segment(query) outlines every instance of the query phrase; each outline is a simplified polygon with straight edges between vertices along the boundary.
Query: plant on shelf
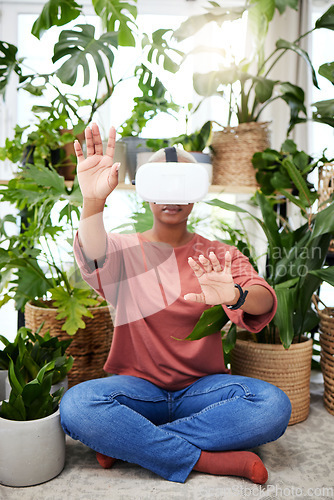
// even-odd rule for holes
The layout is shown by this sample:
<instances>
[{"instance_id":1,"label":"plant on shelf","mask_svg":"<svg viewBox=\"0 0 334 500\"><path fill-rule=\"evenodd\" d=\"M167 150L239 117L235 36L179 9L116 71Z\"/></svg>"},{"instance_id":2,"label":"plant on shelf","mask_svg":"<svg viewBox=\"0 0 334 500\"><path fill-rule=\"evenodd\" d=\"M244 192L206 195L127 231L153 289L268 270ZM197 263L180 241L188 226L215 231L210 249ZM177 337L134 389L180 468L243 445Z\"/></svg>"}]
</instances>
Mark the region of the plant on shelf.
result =
<instances>
[{"instance_id":1,"label":"plant on shelf","mask_svg":"<svg viewBox=\"0 0 334 500\"><path fill-rule=\"evenodd\" d=\"M190 152L202 152L209 146L211 137L212 127L212 121L207 121L200 129L195 131L192 133L185 133L178 136L173 137L166 139L148 139L146 142L147 146L151 148L153 151L157 151L162 148L169 146L176 146L181 145L185 151Z\"/></svg>"},{"instance_id":2,"label":"plant on shelf","mask_svg":"<svg viewBox=\"0 0 334 500\"><path fill-rule=\"evenodd\" d=\"M185 151L192 152L203 152L209 145L211 140L212 126L212 121L208 121L199 129L192 133L185 133L171 139L171 144L176 145L181 144Z\"/></svg>"},{"instance_id":3,"label":"plant on shelf","mask_svg":"<svg viewBox=\"0 0 334 500\"><path fill-rule=\"evenodd\" d=\"M201 53L213 54L222 61L216 64L220 67L207 73L194 73L194 88L200 96L209 97L215 95L221 96L228 101L228 116L226 125L230 125L232 117L236 116L238 124L259 121L262 111L273 101L281 99L289 105L290 111L290 122L288 130L288 134L296 124L307 120L303 89L292 83L283 80L271 79L270 75L273 69L285 54L291 52L302 58L309 67L314 85L319 88L316 74L308 53L300 47L301 40L310 35L313 31L324 28L333 30L334 26L333 18L334 8L333 4L316 22L314 28L302 35L292 42L281 39L277 40L275 48L271 54L265 54L265 44L269 25L277 8L281 14L289 7L298 8L298 2L289 0L281 2L273 0L266 2L266 6L259 0L255 0L236 10L227 9L219 2L211 2L205 13L200 15L192 16L183 23L174 33L177 40L181 41L195 34L210 22L214 22L219 26L223 26L224 21L239 19L247 11L254 44L254 50L250 57L226 66L226 52L222 49L213 49L202 45L191 50L189 55ZM313 114L313 120L334 126L333 115L333 100L312 104L316 108ZM321 66L318 73L333 82L333 62Z\"/></svg>"},{"instance_id":4,"label":"plant on shelf","mask_svg":"<svg viewBox=\"0 0 334 500\"><path fill-rule=\"evenodd\" d=\"M142 84L142 77L135 68L130 68L130 73L119 77L115 76L114 66L115 56L119 47L143 46L141 57L145 75L150 71L145 65L162 64L165 70L175 72L179 66L172 58L180 52L171 48L166 38L170 30L158 30L152 34L152 40L145 34L140 34L136 21L137 13L136 0L125 1L121 0L113 3L91 1L95 11L102 20L104 30L101 36L97 38L95 27L90 24L78 24L73 27L66 26L84 12L83 7L78 5L74 0L70 0L54 8L54 0L50 0L44 4L42 12L33 25L31 33L39 39L50 29L55 26L64 26L54 47L52 61L55 67L49 74L32 70L25 64L25 58L18 57L18 48L14 45L0 40L1 67L0 72L0 92L4 99L7 87L14 76L18 81L17 91L25 91L41 99L41 105L33 106L32 111L36 117L33 124L26 127L17 126L14 139L7 139L5 148L1 149L0 160L8 159L16 163L20 161L28 148L34 161L39 163L41 159L54 167L58 167L70 159L59 152L65 144L71 144L92 120L99 108L107 103L124 80L130 77L137 79L139 88ZM72 91L75 85L87 88L89 83L91 98L83 98ZM157 97L161 97L160 103L161 109L165 107L162 96L156 95L150 106L159 104ZM47 106L43 104L49 95L55 96ZM158 93L162 90L152 86ZM170 101L169 106L174 107Z\"/></svg>"},{"instance_id":5,"label":"plant on shelf","mask_svg":"<svg viewBox=\"0 0 334 500\"><path fill-rule=\"evenodd\" d=\"M8 160L13 164L30 164L51 166L60 173L64 170L65 166L69 166L69 171L66 175L71 176L72 171L75 169L74 156L70 153L68 156L66 149L71 146L75 137L82 137L83 133L84 124L80 123L74 127L68 132L66 128L68 122L65 116L61 116L52 120L49 115L46 119L36 114L35 114L37 121L32 130L28 131L29 125L22 127L18 125L15 126L13 139L6 138L4 147L0 147L0 160L4 161Z\"/></svg>"}]
</instances>

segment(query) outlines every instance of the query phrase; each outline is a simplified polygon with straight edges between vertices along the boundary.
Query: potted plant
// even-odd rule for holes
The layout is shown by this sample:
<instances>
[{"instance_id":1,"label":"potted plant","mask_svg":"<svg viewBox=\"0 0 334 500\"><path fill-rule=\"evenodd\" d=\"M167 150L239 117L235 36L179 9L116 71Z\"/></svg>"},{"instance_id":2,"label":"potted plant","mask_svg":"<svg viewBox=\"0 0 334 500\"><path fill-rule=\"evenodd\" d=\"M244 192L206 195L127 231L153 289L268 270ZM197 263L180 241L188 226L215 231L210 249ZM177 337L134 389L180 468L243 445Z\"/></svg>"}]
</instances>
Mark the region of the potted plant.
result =
<instances>
[{"instance_id":1,"label":"potted plant","mask_svg":"<svg viewBox=\"0 0 334 500\"><path fill-rule=\"evenodd\" d=\"M0 467L0 483L10 486L29 486L50 480L62 471L65 461L65 436L60 424L59 403L64 391L64 386L56 390L51 387L56 380L64 377L72 365L74 359L66 356L65 351L69 344L53 339L48 335L44 338L40 336L38 332L34 333L22 327L18 332L14 343L6 342L5 354L1 358L8 357L8 376L11 389L8 400L2 401L0 408L0 428L1 444Z\"/></svg>"},{"instance_id":2,"label":"potted plant","mask_svg":"<svg viewBox=\"0 0 334 500\"><path fill-rule=\"evenodd\" d=\"M3 371L8 371L11 360L16 365L18 357L22 358L26 370L21 369L21 375L27 380L32 377L35 377L42 366L53 361L55 364L52 375L52 393L63 387L65 392L68 387L68 383L67 376L73 365L74 359L72 356L67 356L66 353L73 339L60 340L56 337L51 337L50 331L46 331L43 336L39 335L41 331L43 324L37 329L36 333L32 333L32 330L25 327L19 328L17 335L13 342L9 342L5 337L0 336L1 341L5 346L4 350L0 352L0 365ZM7 377L5 392L6 399L9 397L10 389L9 379Z\"/></svg>"},{"instance_id":3,"label":"potted plant","mask_svg":"<svg viewBox=\"0 0 334 500\"><path fill-rule=\"evenodd\" d=\"M5 141L5 146L0 148L0 161L8 160L13 164L21 164L25 166L29 164L52 166L60 175L64 176L65 180L73 180L75 171L73 142L76 137L83 145L84 137L83 128L85 127L83 122L69 130L65 128L68 122L64 115L54 119L49 116L43 119L40 115L36 114L37 121L32 128L29 126L22 127L16 125L14 131L14 137L11 139L7 138Z\"/></svg>"},{"instance_id":4,"label":"potted plant","mask_svg":"<svg viewBox=\"0 0 334 500\"><path fill-rule=\"evenodd\" d=\"M228 116L222 130L213 134L211 146L213 150L214 184L233 184L238 183L255 186L256 184L250 159L256 151L262 151L270 146L268 123L260 122L262 112L271 102L280 99L287 103L290 109L290 120L288 135L296 124L307 120L303 89L292 83L279 79L272 79L270 75L277 62L288 52L293 52L305 60L311 72L314 85L318 86L317 77L308 53L299 46L303 38L310 35L314 30L324 28L333 29L333 5L317 20L313 29L303 34L293 42L279 39L273 52L269 55L265 54L265 45L268 27L274 16L275 8L282 14L288 6L297 9L298 2L282 2L268 1L264 10L262 1L257 0L235 10L228 10L219 3L213 2L203 15L192 16L181 25L174 35L179 41L193 35L209 22L214 22L221 26L225 20L239 19L247 9L254 43L254 50L250 57L226 66L225 52L202 46L194 48L189 54L214 50L215 55L221 59L218 69L205 74L194 73L194 88L199 95L207 97L220 94L228 103ZM315 110L311 119L333 126L333 99L325 102L314 103ZM332 62L321 66L319 70L320 74L332 81ZM231 128L231 121L234 116L238 125ZM244 143L247 149L243 155L241 147ZM240 170L241 176L235 175ZM233 153L237 150L236 157ZM227 166L231 167L229 172Z\"/></svg>"},{"instance_id":5,"label":"potted plant","mask_svg":"<svg viewBox=\"0 0 334 500\"><path fill-rule=\"evenodd\" d=\"M312 306L312 298L323 280L334 286L334 266L326 267L325 263L329 242L334 231L334 203L332 202L323 210L313 213L312 209L316 196L314 190L308 186L295 165L293 155L286 155L280 162L291 182L295 183L296 193L287 192L288 200L294 204L307 221L295 229L290 225L289 218L277 213L277 206L282 198L276 193L272 196L266 196L260 190L255 193L254 200L261 212L262 218L258 218L243 208L216 200L211 200L206 203L234 212L246 214L255 220L261 227L267 242L267 259L264 276L266 280L275 290L278 301L277 311L272 321L260 332L244 339L237 339L237 328L233 323L223 340L224 352L231 352L232 372L265 379L281 387L290 397L293 409L290 423L301 421L307 417L309 406L309 382L312 352L312 341L309 334L318 323L319 319ZM221 306L215 306L204 313L188 340L194 340L221 330L226 324L229 318ZM269 366L265 367L260 355L263 350L270 354ZM274 364L279 352L283 355L284 364L276 369ZM299 363L292 359L294 350L298 352L304 357ZM298 382L296 378L298 370L302 374L302 382ZM252 355L247 359L246 348L252 349Z\"/></svg>"},{"instance_id":6,"label":"potted plant","mask_svg":"<svg viewBox=\"0 0 334 500\"><path fill-rule=\"evenodd\" d=\"M26 312L26 326L35 329L44 321L43 333L50 328L51 335L57 335L65 340L75 334L75 338L69 349L76 361L69 377L69 385L91 378L105 375L101 366L109 351L113 330L109 306L87 287L75 272L72 245L75 230L78 224L78 213L81 202L81 194L76 180L71 188L66 188L64 179L51 167L30 165L29 169L21 168L15 178L2 188L1 199L10 202L25 214L25 228L18 234L11 234L3 228L1 232L0 271L4 278L1 287L1 305L14 299L17 310ZM100 329L98 336L93 335L96 327ZM17 221L13 217L7 224ZM87 357L87 351L93 355Z\"/></svg>"}]
</instances>

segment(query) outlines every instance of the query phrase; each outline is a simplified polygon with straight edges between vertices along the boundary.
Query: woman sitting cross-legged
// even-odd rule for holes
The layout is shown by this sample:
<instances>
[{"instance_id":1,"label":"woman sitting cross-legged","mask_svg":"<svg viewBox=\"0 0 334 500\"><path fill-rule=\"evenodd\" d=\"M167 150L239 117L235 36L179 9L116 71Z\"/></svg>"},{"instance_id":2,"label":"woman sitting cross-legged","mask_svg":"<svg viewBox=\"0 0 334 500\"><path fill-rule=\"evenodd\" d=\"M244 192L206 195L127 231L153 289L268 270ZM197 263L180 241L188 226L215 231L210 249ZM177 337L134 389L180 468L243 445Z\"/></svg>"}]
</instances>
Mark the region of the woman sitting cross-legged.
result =
<instances>
[{"instance_id":1,"label":"woman sitting cross-legged","mask_svg":"<svg viewBox=\"0 0 334 500\"><path fill-rule=\"evenodd\" d=\"M75 254L83 279L116 308L115 327L110 353L104 368L111 376L78 384L65 393L60 406L61 420L64 431L96 451L98 460L103 467L108 468L118 459L137 464L171 481L184 482L192 470L211 474L241 476L259 484L267 482L268 474L262 460L249 449L277 439L284 433L290 418L291 404L284 392L265 381L230 374L224 364L220 331L195 342L180 341L188 336L205 310L213 305L221 304L232 322L252 332L258 332L272 319L276 310L276 298L273 290L255 271L246 257L235 248L187 231L187 220L193 205L150 204L154 219L153 228L141 234L106 234L103 222L103 212L107 196L117 187L119 164L114 163L115 130L111 127L107 148L104 154L98 126L94 124L86 130L87 158L76 141L75 147L78 163L78 179L83 197L83 206L79 229L74 246ZM191 155L177 149L178 161L193 162ZM154 154L154 161L165 161L164 150Z\"/></svg>"}]
</instances>

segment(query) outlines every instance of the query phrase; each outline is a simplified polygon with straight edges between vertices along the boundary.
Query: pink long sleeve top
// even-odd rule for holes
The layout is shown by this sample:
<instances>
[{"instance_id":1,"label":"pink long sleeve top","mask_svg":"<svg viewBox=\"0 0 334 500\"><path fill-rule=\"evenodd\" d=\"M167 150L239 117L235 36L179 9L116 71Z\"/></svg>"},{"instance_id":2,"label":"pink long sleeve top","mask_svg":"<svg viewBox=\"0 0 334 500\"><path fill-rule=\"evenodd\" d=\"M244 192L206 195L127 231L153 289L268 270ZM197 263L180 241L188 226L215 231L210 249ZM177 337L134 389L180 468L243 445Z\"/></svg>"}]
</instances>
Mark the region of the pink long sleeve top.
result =
<instances>
[{"instance_id":1,"label":"pink long sleeve top","mask_svg":"<svg viewBox=\"0 0 334 500\"><path fill-rule=\"evenodd\" d=\"M277 301L273 289L258 275L245 256L235 248L217 241L211 241L197 234L186 245L174 248L166 244L147 241L142 234L137 233L128 235L108 234L106 258L99 264L87 261L76 237L74 245L74 251L83 279L112 305L116 308L114 333L110 352L104 367L107 373L131 375L145 379L164 389L172 391L181 389L189 385L199 378L207 375L228 372L224 364L221 336L220 332L196 341L181 341L190 334L203 312L211 306L183 300L184 295L189 292L200 293L201 289L197 279L187 262L189 256L198 258L200 254L208 256L210 251L214 251L224 268L224 255L228 249L232 256L232 275L235 283L240 284L243 289L256 284L267 288L274 296L274 305L272 310L266 314L256 316L248 314L241 310L232 311L223 306L231 321L252 332L259 332L273 317L276 311Z\"/></svg>"}]
</instances>

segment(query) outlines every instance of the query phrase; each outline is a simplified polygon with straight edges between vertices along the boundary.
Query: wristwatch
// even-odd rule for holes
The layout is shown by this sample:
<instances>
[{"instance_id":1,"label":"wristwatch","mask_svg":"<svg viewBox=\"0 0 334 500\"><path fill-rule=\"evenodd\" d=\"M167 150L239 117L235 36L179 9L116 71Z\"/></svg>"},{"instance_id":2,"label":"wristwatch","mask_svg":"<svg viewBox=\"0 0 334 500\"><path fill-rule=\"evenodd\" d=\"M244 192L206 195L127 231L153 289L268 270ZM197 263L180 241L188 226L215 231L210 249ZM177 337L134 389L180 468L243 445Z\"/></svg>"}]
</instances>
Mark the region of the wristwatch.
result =
<instances>
[{"instance_id":1,"label":"wristwatch","mask_svg":"<svg viewBox=\"0 0 334 500\"><path fill-rule=\"evenodd\" d=\"M245 292L239 284L234 284L234 288L238 288L240 295L238 301L233 305L228 305L227 308L231 310L236 310L240 308L244 303L247 296L248 292L246 289Z\"/></svg>"}]
</instances>

